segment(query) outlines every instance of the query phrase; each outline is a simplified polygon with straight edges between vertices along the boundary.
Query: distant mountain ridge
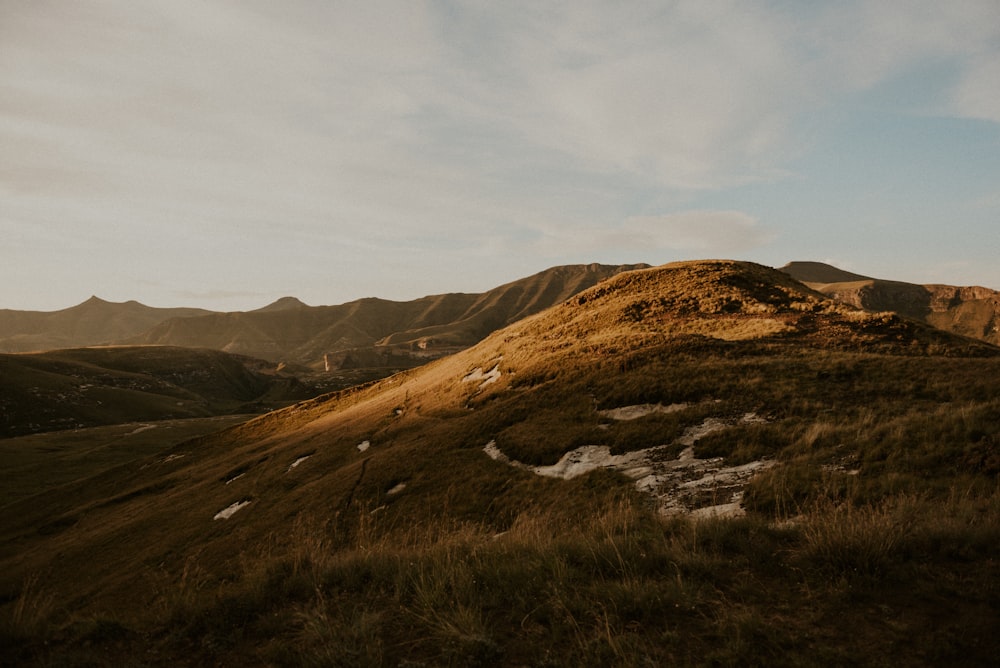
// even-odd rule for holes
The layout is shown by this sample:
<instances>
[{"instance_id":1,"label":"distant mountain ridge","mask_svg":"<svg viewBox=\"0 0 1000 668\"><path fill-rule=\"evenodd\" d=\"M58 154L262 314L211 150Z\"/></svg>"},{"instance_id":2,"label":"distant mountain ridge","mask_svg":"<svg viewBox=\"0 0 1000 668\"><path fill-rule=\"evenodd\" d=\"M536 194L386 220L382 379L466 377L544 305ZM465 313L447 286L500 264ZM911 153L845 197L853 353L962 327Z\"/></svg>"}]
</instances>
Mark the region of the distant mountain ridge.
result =
<instances>
[{"instance_id":1,"label":"distant mountain ridge","mask_svg":"<svg viewBox=\"0 0 1000 668\"><path fill-rule=\"evenodd\" d=\"M106 344L161 345L214 349L280 362L290 362L330 370L342 367L411 366L474 344L494 330L551 306L619 272L648 267L644 264L612 265L594 264L557 266L482 293L447 293L401 302L375 298L365 298L334 306L310 306L289 295L261 308L244 312L220 312L194 308L160 309L134 302L112 303L93 297L74 307L54 312L0 310L0 353L30 352Z\"/></svg>"},{"instance_id":2,"label":"distant mountain ridge","mask_svg":"<svg viewBox=\"0 0 1000 668\"><path fill-rule=\"evenodd\" d=\"M53 312L0 310L0 352L25 352L107 344L164 345L214 349L324 370L410 367L470 346L497 329L559 303L613 275L649 266L588 264L557 266L479 294L449 293L402 302L369 297L334 306L310 306L289 295L259 309L243 312L218 312L195 308L153 308L136 302L112 303L93 297L75 307ZM790 262L781 271L836 300L870 311L893 311L955 333L1000 345L1000 292L977 286L920 285L879 279L850 272L819 262Z\"/></svg>"},{"instance_id":3,"label":"distant mountain ridge","mask_svg":"<svg viewBox=\"0 0 1000 668\"><path fill-rule=\"evenodd\" d=\"M779 269L804 283L820 283L824 284L857 281L866 281L875 280L870 277L852 273L822 262L804 261L791 262Z\"/></svg>"},{"instance_id":4,"label":"distant mountain ridge","mask_svg":"<svg viewBox=\"0 0 1000 668\"><path fill-rule=\"evenodd\" d=\"M925 322L942 330L1000 345L1000 291L978 286L957 286L937 284L915 284L874 278L844 271L827 264L816 262L792 262L779 269L785 273L833 299L869 311L892 311L904 316Z\"/></svg>"},{"instance_id":5,"label":"distant mountain ridge","mask_svg":"<svg viewBox=\"0 0 1000 668\"><path fill-rule=\"evenodd\" d=\"M434 295L404 302L369 297L334 306L307 306L288 297L257 311L209 314L198 317L172 318L127 341L131 344L206 347L276 361L285 361L331 370L344 367L397 365L410 366L472 345L496 329L557 304L613 275L648 265L588 265L557 266L479 294L457 293Z\"/></svg>"},{"instance_id":6,"label":"distant mountain ridge","mask_svg":"<svg viewBox=\"0 0 1000 668\"><path fill-rule=\"evenodd\" d=\"M135 301L112 303L93 296L87 300L73 307L51 312L27 311L0 309L0 352L26 352L105 344L135 336L166 319L205 315L212 312L201 308L159 308L147 306Z\"/></svg>"}]
</instances>

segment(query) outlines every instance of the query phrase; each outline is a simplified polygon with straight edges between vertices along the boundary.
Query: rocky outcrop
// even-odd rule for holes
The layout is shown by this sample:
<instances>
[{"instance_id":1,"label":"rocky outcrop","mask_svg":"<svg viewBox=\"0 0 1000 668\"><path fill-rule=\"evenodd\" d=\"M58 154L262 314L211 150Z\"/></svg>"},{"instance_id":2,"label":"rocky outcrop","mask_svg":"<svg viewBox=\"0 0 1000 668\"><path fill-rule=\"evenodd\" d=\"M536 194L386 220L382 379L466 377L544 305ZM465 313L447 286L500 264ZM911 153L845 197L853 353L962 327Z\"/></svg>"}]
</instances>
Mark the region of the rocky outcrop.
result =
<instances>
[{"instance_id":1,"label":"rocky outcrop","mask_svg":"<svg viewBox=\"0 0 1000 668\"><path fill-rule=\"evenodd\" d=\"M878 279L849 273L821 263L807 262L793 262L780 269L813 289L837 301L873 312L892 311L909 318L919 320L946 331L1000 345L1000 291L978 286L955 286L939 284L924 285Z\"/></svg>"}]
</instances>

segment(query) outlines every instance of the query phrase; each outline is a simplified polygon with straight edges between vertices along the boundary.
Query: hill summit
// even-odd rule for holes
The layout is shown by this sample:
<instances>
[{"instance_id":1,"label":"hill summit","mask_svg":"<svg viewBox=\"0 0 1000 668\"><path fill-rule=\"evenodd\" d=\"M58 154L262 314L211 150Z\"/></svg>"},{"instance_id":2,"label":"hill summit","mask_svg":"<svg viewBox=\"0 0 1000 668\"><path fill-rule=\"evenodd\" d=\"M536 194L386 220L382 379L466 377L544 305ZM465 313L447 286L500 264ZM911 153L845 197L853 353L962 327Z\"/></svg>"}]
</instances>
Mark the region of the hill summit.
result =
<instances>
[{"instance_id":1,"label":"hill summit","mask_svg":"<svg viewBox=\"0 0 1000 668\"><path fill-rule=\"evenodd\" d=\"M592 322L598 325L594 330L606 337L613 331L655 332L659 335L698 335L730 341L767 338L800 340L812 345L852 348L923 351L932 346L984 349L988 347L952 336L890 313L872 313L835 301L808 287L781 271L750 262L719 260L674 263L647 270L625 273L579 295L562 307L562 313L549 315L555 322L574 329L585 328Z\"/></svg>"},{"instance_id":2,"label":"hill summit","mask_svg":"<svg viewBox=\"0 0 1000 668\"><path fill-rule=\"evenodd\" d=\"M265 306L255 310L256 313L264 312L283 311L292 309L309 308L309 306L297 298L292 296L285 296Z\"/></svg>"},{"instance_id":3,"label":"hill summit","mask_svg":"<svg viewBox=\"0 0 1000 668\"><path fill-rule=\"evenodd\" d=\"M870 277L846 271L825 263L812 261L793 261L781 267L780 271L784 272L805 283L816 283L825 284L858 281L868 281L875 280Z\"/></svg>"}]
</instances>

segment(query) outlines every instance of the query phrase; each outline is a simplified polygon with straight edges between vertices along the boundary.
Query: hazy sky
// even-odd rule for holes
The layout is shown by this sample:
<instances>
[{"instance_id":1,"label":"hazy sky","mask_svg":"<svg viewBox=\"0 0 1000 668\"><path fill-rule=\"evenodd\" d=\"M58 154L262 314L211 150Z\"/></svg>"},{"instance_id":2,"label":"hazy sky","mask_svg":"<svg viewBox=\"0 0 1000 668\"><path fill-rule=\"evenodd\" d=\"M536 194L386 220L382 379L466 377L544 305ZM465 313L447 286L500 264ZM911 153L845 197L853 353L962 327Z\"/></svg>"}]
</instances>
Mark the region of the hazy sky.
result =
<instances>
[{"instance_id":1,"label":"hazy sky","mask_svg":"<svg viewBox=\"0 0 1000 668\"><path fill-rule=\"evenodd\" d=\"M369 295L403 300L449 291L478 292L557 264L651 262L728 256L778 266L792 260L819 260L880 278L1000 287L1000 2L996 0L857 1L499 2L255 0L0 0L0 308L51 310L68 307L94 294L109 300L230 310L255 308L288 294L312 304L334 304Z\"/></svg>"}]
</instances>

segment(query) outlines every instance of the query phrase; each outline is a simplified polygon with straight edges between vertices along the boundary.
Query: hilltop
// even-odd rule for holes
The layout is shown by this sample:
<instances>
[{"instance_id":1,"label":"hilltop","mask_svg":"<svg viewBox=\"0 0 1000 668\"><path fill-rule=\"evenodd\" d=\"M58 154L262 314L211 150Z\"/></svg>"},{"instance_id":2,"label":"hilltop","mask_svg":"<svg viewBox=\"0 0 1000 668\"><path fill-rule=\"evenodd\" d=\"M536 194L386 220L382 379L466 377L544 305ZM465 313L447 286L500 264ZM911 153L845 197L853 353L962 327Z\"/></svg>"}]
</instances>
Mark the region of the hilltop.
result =
<instances>
[{"instance_id":1,"label":"hilltop","mask_svg":"<svg viewBox=\"0 0 1000 668\"><path fill-rule=\"evenodd\" d=\"M125 656L146 663L314 664L546 665L780 665L873 663L989 665L996 653L998 505L995 478L1000 471L1000 349L890 313L870 313L835 301L776 270L743 261L701 261L623 272L497 331L466 350L368 385L321 396L186 443L4 508L0 528L0 597L7 620L5 644L16 658L83 662Z\"/></svg>"},{"instance_id":2,"label":"hilltop","mask_svg":"<svg viewBox=\"0 0 1000 668\"><path fill-rule=\"evenodd\" d=\"M989 342L995 345L1000 344L1000 292L980 286L959 286L936 284L917 284L873 278L843 271L832 266L816 262L792 262L780 269L814 289L838 301L871 311L893 311L907 317L923 321L940 329Z\"/></svg>"},{"instance_id":3,"label":"hilltop","mask_svg":"<svg viewBox=\"0 0 1000 668\"><path fill-rule=\"evenodd\" d=\"M297 298L290 296L285 296L267 305L256 310L255 312L270 312L291 310L305 308L309 308L309 306Z\"/></svg>"}]
</instances>

